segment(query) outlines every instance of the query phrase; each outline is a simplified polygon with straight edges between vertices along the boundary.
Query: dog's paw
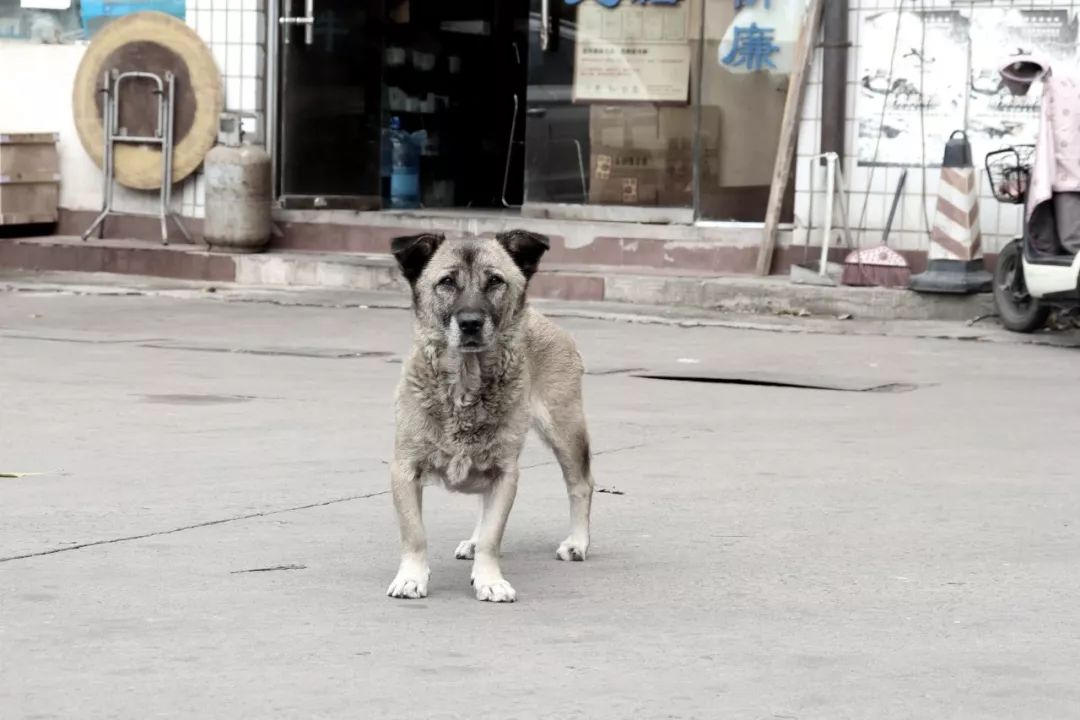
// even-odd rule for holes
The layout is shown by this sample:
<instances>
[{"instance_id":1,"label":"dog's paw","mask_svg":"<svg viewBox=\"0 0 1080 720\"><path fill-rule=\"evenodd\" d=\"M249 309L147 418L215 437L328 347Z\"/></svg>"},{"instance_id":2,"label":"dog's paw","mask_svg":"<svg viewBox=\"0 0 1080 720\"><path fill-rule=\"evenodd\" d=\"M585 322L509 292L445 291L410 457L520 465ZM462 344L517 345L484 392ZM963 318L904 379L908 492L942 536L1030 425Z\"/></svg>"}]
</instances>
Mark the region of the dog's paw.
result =
<instances>
[{"instance_id":1,"label":"dog's paw","mask_svg":"<svg viewBox=\"0 0 1080 720\"><path fill-rule=\"evenodd\" d=\"M461 560L470 560L474 559L476 546L476 543L470 540L465 540L458 545L455 551L455 558Z\"/></svg>"},{"instance_id":2,"label":"dog's paw","mask_svg":"<svg viewBox=\"0 0 1080 720\"><path fill-rule=\"evenodd\" d=\"M417 599L426 597L428 593L428 583L430 572L427 567L407 566L403 564L387 591L387 595L394 598L411 599Z\"/></svg>"},{"instance_id":3,"label":"dog's paw","mask_svg":"<svg viewBox=\"0 0 1080 720\"><path fill-rule=\"evenodd\" d=\"M500 579L492 581L479 582L474 579L473 583L477 599L481 601L500 603L511 603L516 601L516 592L509 582L504 579Z\"/></svg>"},{"instance_id":4,"label":"dog's paw","mask_svg":"<svg viewBox=\"0 0 1080 720\"><path fill-rule=\"evenodd\" d=\"M560 544L556 552L557 559L564 561L585 561L588 550L588 542L582 542L569 538Z\"/></svg>"}]
</instances>

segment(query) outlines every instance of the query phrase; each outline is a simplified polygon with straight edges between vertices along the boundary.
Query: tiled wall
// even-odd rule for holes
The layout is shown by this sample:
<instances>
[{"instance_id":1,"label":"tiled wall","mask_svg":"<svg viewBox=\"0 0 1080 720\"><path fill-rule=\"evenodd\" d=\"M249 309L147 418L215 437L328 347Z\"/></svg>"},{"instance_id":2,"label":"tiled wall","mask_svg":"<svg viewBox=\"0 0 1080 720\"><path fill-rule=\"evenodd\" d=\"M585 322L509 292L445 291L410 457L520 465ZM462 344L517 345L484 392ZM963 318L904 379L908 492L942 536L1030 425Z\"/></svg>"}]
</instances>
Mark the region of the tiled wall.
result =
<instances>
[{"instance_id":1,"label":"tiled wall","mask_svg":"<svg viewBox=\"0 0 1080 720\"><path fill-rule=\"evenodd\" d=\"M264 79L266 72L266 0L186 0L186 21L209 46L221 71L225 92L225 110L258 114L258 119L245 121L245 131L255 135L254 140L265 137L264 113L265 107ZM201 171L184 182L180 196L182 216L203 217L204 185Z\"/></svg>"},{"instance_id":2,"label":"tiled wall","mask_svg":"<svg viewBox=\"0 0 1080 720\"><path fill-rule=\"evenodd\" d=\"M1025 9L1061 8L1080 9L1078 0L978 0L974 1L926 0L850 0L849 36L852 46L848 53L845 162L843 170L849 189L849 217L856 245L879 244L900 174L900 168L858 167L857 160L859 54L863 49L858 35L865 14L902 8L908 11L945 9L962 11L988 7L1013 7ZM810 218L812 157L820 152L820 102L822 83L822 51L818 48L807 87L800 127L796 176L796 221L795 244L802 245L806 236L806 228L812 219L811 244L820 244L825 201L822 189L825 183L824 168L817 167L814 182L813 218ZM897 249L926 250L928 246L928 224L933 225L939 168L909 168L905 189L888 242ZM983 172L979 172L980 213L984 252L994 253L1019 232L1022 211L1019 206L999 204L992 196ZM927 148L928 155L939 161L944 148ZM983 158L975 157L975 166L980 166ZM833 226L841 224L836 215Z\"/></svg>"}]
</instances>

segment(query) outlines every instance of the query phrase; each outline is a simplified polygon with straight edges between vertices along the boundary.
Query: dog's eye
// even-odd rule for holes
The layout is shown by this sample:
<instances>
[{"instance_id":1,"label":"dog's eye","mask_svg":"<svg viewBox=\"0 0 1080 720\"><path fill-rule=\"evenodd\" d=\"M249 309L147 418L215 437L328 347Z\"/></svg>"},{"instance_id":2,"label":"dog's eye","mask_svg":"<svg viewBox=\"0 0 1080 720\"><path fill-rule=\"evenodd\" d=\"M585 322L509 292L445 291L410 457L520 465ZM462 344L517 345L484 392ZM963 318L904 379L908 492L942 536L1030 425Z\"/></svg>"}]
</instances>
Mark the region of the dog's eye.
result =
<instances>
[{"instance_id":1,"label":"dog's eye","mask_svg":"<svg viewBox=\"0 0 1080 720\"><path fill-rule=\"evenodd\" d=\"M437 283L437 287L452 289L456 288L456 283L455 279L451 276L445 276Z\"/></svg>"},{"instance_id":2,"label":"dog's eye","mask_svg":"<svg viewBox=\"0 0 1080 720\"><path fill-rule=\"evenodd\" d=\"M502 277L496 275L492 275L488 280L487 285L487 289L491 290L505 284L505 282Z\"/></svg>"}]
</instances>

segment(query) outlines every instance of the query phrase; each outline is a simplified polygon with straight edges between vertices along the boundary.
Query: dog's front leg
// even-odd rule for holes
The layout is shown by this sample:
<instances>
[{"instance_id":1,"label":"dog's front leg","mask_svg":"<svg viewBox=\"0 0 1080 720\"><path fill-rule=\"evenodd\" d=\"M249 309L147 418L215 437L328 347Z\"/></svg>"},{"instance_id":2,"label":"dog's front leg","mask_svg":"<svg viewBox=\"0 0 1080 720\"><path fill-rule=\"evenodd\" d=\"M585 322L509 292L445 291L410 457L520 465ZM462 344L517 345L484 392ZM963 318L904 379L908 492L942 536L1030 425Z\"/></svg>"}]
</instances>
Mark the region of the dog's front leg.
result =
<instances>
[{"instance_id":1,"label":"dog's front leg","mask_svg":"<svg viewBox=\"0 0 1080 720\"><path fill-rule=\"evenodd\" d=\"M387 595L397 598L421 598L427 596L430 572L426 556L427 548L426 535L422 517L422 484L420 475L415 467L404 467L396 462L392 465L391 476L392 493L400 530L402 555L397 574L387 591Z\"/></svg>"},{"instance_id":2,"label":"dog's front leg","mask_svg":"<svg viewBox=\"0 0 1080 720\"><path fill-rule=\"evenodd\" d=\"M517 465L504 471L483 497L483 510L476 544L472 578L477 600L496 602L513 602L516 598L515 590L503 577L500 566L500 550L506 523L516 495L518 476Z\"/></svg>"}]
</instances>

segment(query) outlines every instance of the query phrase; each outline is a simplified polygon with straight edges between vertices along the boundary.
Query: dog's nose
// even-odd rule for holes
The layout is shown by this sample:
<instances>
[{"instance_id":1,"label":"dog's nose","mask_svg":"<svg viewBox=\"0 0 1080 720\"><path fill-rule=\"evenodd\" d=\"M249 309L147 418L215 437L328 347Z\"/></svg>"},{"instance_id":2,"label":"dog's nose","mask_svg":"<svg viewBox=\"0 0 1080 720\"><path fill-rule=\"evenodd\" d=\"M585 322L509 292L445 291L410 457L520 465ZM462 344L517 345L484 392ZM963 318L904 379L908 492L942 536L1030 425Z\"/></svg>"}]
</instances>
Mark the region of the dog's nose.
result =
<instances>
[{"instance_id":1,"label":"dog's nose","mask_svg":"<svg viewBox=\"0 0 1080 720\"><path fill-rule=\"evenodd\" d=\"M480 333L484 324L484 316L482 313L473 311L467 311L457 314L457 323L462 334L469 335L475 335Z\"/></svg>"}]
</instances>

